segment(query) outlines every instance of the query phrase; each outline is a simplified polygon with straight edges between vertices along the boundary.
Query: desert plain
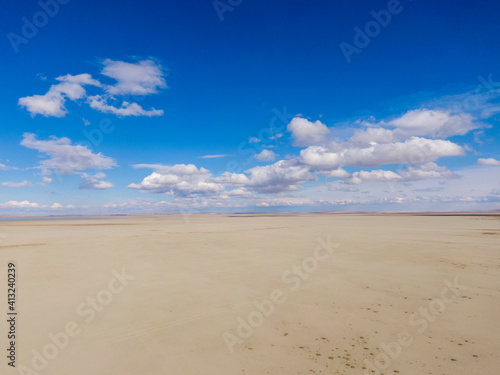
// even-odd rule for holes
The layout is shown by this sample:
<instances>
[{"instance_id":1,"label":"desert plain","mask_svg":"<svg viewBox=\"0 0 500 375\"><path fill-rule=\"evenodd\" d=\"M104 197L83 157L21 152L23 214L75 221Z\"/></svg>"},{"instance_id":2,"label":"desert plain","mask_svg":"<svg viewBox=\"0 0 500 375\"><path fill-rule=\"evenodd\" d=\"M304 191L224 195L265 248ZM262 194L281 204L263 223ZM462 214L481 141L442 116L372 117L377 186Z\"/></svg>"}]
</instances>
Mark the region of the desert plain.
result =
<instances>
[{"instance_id":1,"label":"desert plain","mask_svg":"<svg viewBox=\"0 0 500 375\"><path fill-rule=\"evenodd\" d=\"M9 261L16 265L16 368L9 366L6 354L0 361L1 374L99 375L210 374L429 374L442 375L497 374L500 364L500 214L342 214L338 213L292 214L159 215L81 218L38 219L0 222L0 299L2 315L0 330L1 353L8 353L7 268Z\"/></svg>"}]
</instances>

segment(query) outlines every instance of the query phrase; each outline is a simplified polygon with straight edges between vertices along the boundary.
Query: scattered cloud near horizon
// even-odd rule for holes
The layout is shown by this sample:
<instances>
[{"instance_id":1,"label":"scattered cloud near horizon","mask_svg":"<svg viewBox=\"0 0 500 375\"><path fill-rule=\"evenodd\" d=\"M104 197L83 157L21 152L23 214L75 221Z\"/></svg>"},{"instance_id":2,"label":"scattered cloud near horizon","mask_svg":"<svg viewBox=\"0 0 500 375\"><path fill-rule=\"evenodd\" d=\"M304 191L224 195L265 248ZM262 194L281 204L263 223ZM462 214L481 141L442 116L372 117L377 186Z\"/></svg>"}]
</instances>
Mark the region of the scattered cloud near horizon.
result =
<instances>
[{"instance_id":1,"label":"scattered cloud near horizon","mask_svg":"<svg viewBox=\"0 0 500 375\"><path fill-rule=\"evenodd\" d=\"M500 166L500 160L497 160L493 158L481 158L476 162L480 165L491 166Z\"/></svg>"},{"instance_id":2,"label":"scattered cloud near horizon","mask_svg":"<svg viewBox=\"0 0 500 375\"><path fill-rule=\"evenodd\" d=\"M294 147L296 151L280 160L281 148L276 152L262 147L253 156L254 165L237 172L229 169L215 176L210 170L196 164L133 164L132 168L153 170L139 181L128 183L127 188L141 193L166 196L162 201L134 200L134 204L112 203L101 207L107 209L138 207L139 202L147 202L148 209L218 208L235 208L289 206L309 207L358 205L409 204L419 203L432 206L437 202L474 203L498 202L500 196L494 179L479 193L479 189L460 190L450 181L461 180L460 188L464 189L473 179L463 179L464 166L453 171L438 163L441 158L463 157L472 151L470 145L460 142L460 136L490 128L486 118L445 108L419 108L379 120L373 117L359 119L342 124L345 130L339 137L338 124L328 126L320 120L309 119L299 115L289 118L285 133L270 134L277 141L276 147ZM106 95L153 95L166 86L161 68L149 60L134 64L105 60L102 74L117 81L112 86L96 81L88 74L58 77L59 83L51 88L36 110L65 114L65 99L77 100L83 98L106 105ZM79 190L106 190L114 187L103 171L119 166L114 158L97 153L82 145L74 144L69 138L52 136L47 140L39 140L35 134L25 133L20 145L37 151L44 157L34 169L40 169L44 183L52 182L51 174L80 175ZM65 208L52 205L41 205L24 201L8 201L10 207L57 209ZM476 168L500 166L500 160L492 158L478 158ZM15 188L33 186L30 181L4 182L0 186ZM87 96L84 86L98 87L105 92L104 96ZM112 111L141 111L133 103L125 102ZM218 159L230 154L211 154L195 157L199 159ZM266 142L266 137L249 137L249 143L260 144ZM145 84L141 79L145 71L153 78ZM0 169L6 170L15 168L0 164Z\"/></svg>"}]
</instances>

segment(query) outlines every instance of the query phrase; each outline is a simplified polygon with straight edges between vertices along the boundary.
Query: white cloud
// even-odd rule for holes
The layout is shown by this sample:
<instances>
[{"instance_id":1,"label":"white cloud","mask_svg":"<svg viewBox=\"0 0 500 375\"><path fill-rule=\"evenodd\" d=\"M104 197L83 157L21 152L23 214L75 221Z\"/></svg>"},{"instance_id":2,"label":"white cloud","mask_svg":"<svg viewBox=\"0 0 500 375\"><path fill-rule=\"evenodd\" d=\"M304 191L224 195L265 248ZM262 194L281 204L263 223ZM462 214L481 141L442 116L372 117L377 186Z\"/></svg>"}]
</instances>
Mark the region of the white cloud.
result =
<instances>
[{"instance_id":1,"label":"white cloud","mask_svg":"<svg viewBox=\"0 0 500 375\"><path fill-rule=\"evenodd\" d=\"M128 184L129 188L140 190L142 192L161 193L183 197L199 195L211 195L221 193L225 188L213 178L208 170L204 168L198 168L192 164L179 164L171 166L157 165L139 164L133 166L136 168L152 168L157 170L144 178L140 184Z\"/></svg>"},{"instance_id":2,"label":"white cloud","mask_svg":"<svg viewBox=\"0 0 500 375\"><path fill-rule=\"evenodd\" d=\"M422 164L409 166L408 169L402 170L398 172L402 175L405 181L412 181L430 179L453 179L461 177L445 167L440 167L436 164L432 162Z\"/></svg>"},{"instance_id":3,"label":"white cloud","mask_svg":"<svg viewBox=\"0 0 500 375\"><path fill-rule=\"evenodd\" d=\"M90 107L104 113L110 113L120 116L161 116L165 112L155 109L145 110L138 104L122 100L119 107L108 104L108 100L119 101L117 97L125 95L146 95L158 93L158 89L167 87L161 66L150 60L143 60L135 64L119 61L113 61L108 59L103 62L104 67L101 73L117 81L116 85L104 85L92 78L90 74L69 75L61 76L55 79L61 82L51 86L48 92L43 95L36 95L20 98L18 102L21 107L25 107L32 116L39 114L44 116L63 117L69 112L65 107L66 99L74 101L86 98ZM104 90L104 95L95 95L87 97L87 93L83 86L95 86ZM83 119L85 125L88 125L88 121Z\"/></svg>"},{"instance_id":4,"label":"white cloud","mask_svg":"<svg viewBox=\"0 0 500 375\"><path fill-rule=\"evenodd\" d=\"M25 107L32 116L39 114L45 116L62 117L66 116L67 110L65 107L66 98L73 100L83 99L86 95L86 92L83 86L88 85L97 86L101 86L99 82L95 80L88 74L82 74L74 76L68 74L68 75L55 78L62 83L52 85L47 93L43 95L36 95L20 98L18 102L20 106Z\"/></svg>"},{"instance_id":5,"label":"white cloud","mask_svg":"<svg viewBox=\"0 0 500 375\"><path fill-rule=\"evenodd\" d=\"M37 208L42 207L37 203L33 203L26 200L24 201L9 201L4 203L0 203L0 207L5 208Z\"/></svg>"},{"instance_id":6,"label":"white cloud","mask_svg":"<svg viewBox=\"0 0 500 375\"><path fill-rule=\"evenodd\" d=\"M161 66L151 60L144 60L134 64L121 61L114 61L106 58L103 63L104 67L101 74L114 79L118 82L111 86L106 86L106 90L112 95L141 95L156 94L160 88L166 88L166 84Z\"/></svg>"},{"instance_id":7,"label":"white cloud","mask_svg":"<svg viewBox=\"0 0 500 375\"><path fill-rule=\"evenodd\" d=\"M162 116L165 112L162 110L158 110L154 109L148 110L143 109L139 104L135 103L131 103L123 101L120 108L111 106L107 104L107 98L101 95L97 95L93 96L89 96L87 102L89 103L90 107L103 113L111 113L118 116L145 116L149 117Z\"/></svg>"},{"instance_id":8,"label":"white cloud","mask_svg":"<svg viewBox=\"0 0 500 375\"><path fill-rule=\"evenodd\" d=\"M387 129L380 127L371 127L366 129L360 129L356 131L349 141L355 145L360 144L360 145L381 144L395 142L399 140L397 136L395 135L393 130Z\"/></svg>"},{"instance_id":9,"label":"white cloud","mask_svg":"<svg viewBox=\"0 0 500 375\"><path fill-rule=\"evenodd\" d=\"M500 160L497 160L493 158L481 158L477 160L477 164L481 165L490 166L500 166Z\"/></svg>"},{"instance_id":10,"label":"white cloud","mask_svg":"<svg viewBox=\"0 0 500 375\"><path fill-rule=\"evenodd\" d=\"M326 177L343 178L345 178L350 177L350 173L349 173L345 170L344 169L339 167L335 169L323 171L321 170L315 172Z\"/></svg>"},{"instance_id":11,"label":"white cloud","mask_svg":"<svg viewBox=\"0 0 500 375\"><path fill-rule=\"evenodd\" d=\"M298 163L297 160L281 160L273 164L265 166L260 166L252 168L245 172L251 175L248 177L242 174L234 174L226 172L221 180L229 184L236 180L235 186L246 186L249 190L254 190L259 193L277 193L281 192L299 190L303 183L316 180L316 176L311 173L308 168Z\"/></svg>"},{"instance_id":12,"label":"white cloud","mask_svg":"<svg viewBox=\"0 0 500 375\"><path fill-rule=\"evenodd\" d=\"M309 179L315 179L312 174L309 173L308 169L297 165L292 165L286 161L281 160L271 165L251 168L245 172L251 174L248 178L247 188L254 190L260 193L275 193L293 190L299 190L301 184Z\"/></svg>"},{"instance_id":13,"label":"white cloud","mask_svg":"<svg viewBox=\"0 0 500 375\"><path fill-rule=\"evenodd\" d=\"M72 145L70 139L65 137L62 138L52 137L52 139L47 141L37 140L35 135L30 133L24 133L23 136L24 137L20 144L28 148L37 150L42 153L46 154L49 158L42 161L38 167L41 168L44 174L56 173L63 174L71 174L79 171L83 171L89 169L109 169L117 166L116 161L109 157L100 154L95 154L85 146L77 145Z\"/></svg>"},{"instance_id":14,"label":"white cloud","mask_svg":"<svg viewBox=\"0 0 500 375\"><path fill-rule=\"evenodd\" d=\"M8 166L4 165L6 164L1 164L0 162L0 170L15 170L19 168Z\"/></svg>"},{"instance_id":15,"label":"white cloud","mask_svg":"<svg viewBox=\"0 0 500 375\"><path fill-rule=\"evenodd\" d=\"M203 159L222 158L228 156L228 154L220 154L216 155L206 155L199 157Z\"/></svg>"},{"instance_id":16,"label":"white cloud","mask_svg":"<svg viewBox=\"0 0 500 375\"><path fill-rule=\"evenodd\" d=\"M482 127L482 125L473 123L474 118L468 114L451 114L450 112L441 110L418 109L409 111L402 116L389 121L387 124L396 128L402 135L411 136L424 136L444 138L456 135L464 135L473 130Z\"/></svg>"},{"instance_id":17,"label":"white cloud","mask_svg":"<svg viewBox=\"0 0 500 375\"><path fill-rule=\"evenodd\" d=\"M63 117L66 115L67 111L64 105L65 100L62 94L58 92L53 92L49 91L46 95L35 95L27 97L20 98L18 102L19 105L26 108L30 112L32 116L39 114L44 116Z\"/></svg>"},{"instance_id":18,"label":"white cloud","mask_svg":"<svg viewBox=\"0 0 500 375\"><path fill-rule=\"evenodd\" d=\"M254 157L256 160L263 161L274 161L277 155L272 151L271 150L263 149L259 154L255 154Z\"/></svg>"},{"instance_id":19,"label":"white cloud","mask_svg":"<svg viewBox=\"0 0 500 375\"><path fill-rule=\"evenodd\" d=\"M258 143L262 141L258 138L256 137L252 137L249 139L249 143Z\"/></svg>"},{"instance_id":20,"label":"white cloud","mask_svg":"<svg viewBox=\"0 0 500 375\"><path fill-rule=\"evenodd\" d=\"M31 187L33 185L32 182L25 180L24 181L19 183L11 182L4 182L0 184L1 186L15 188L27 187Z\"/></svg>"},{"instance_id":21,"label":"white cloud","mask_svg":"<svg viewBox=\"0 0 500 375\"><path fill-rule=\"evenodd\" d=\"M213 177L208 169L198 168L192 164L187 165L183 164L168 166L153 164L142 164L134 165L135 168L152 168L156 171L144 178L140 184L129 183L128 187L142 192L163 193L177 197L194 197L198 195L207 196L215 195L221 198L239 195L241 197L248 195L246 191L268 194L299 190L304 182L317 180L315 176L311 173L307 167L298 164L296 160L281 160L271 165L255 167L248 170L243 174L226 172L218 177ZM226 187L244 188L244 190L234 190L226 191Z\"/></svg>"},{"instance_id":22,"label":"white cloud","mask_svg":"<svg viewBox=\"0 0 500 375\"><path fill-rule=\"evenodd\" d=\"M307 198L301 197L278 197L276 198L272 198L260 200L255 204L259 207L265 207L286 206L292 206L313 205L315 202L312 200Z\"/></svg>"},{"instance_id":23,"label":"white cloud","mask_svg":"<svg viewBox=\"0 0 500 375\"><path fill-rule=\"evenodd\" d=\"M79 186L79 189L87 189L100 190L112 188L114 184L110 183L112 182L101 180L107 176L103 172L99 172L94 175L90 175L86 173L83 173L81 179Z\"/></svg>"},{"instance_id":24,"label":"white cloud","mask_svg":"<svg viewBox=\"0 0 500 375\"><path fill-rule=\"evenodd\" d=\"M368 145L375 143L379 144L397 142L415 137L446 138L458 135L464 135L473 130L486 127L486 125L475 121L474 117L469 114L462 113L454 114L448 111L440 110L419 109L409 111L401 116L388 121L373 122L373 120L358 122L368 128L356 130L354 134L348 142L355 144Z\"/></svg>"},{"instance_id":25,"label":"white cloud","mask_svg":"<svg viewBox=\"0 0 500 375\"><path fill-rule=\"evenodd\" d=\"M51 183L53 180L52 178L45 176L42 177L43 181L43 182L47 183Z\"/></svg>"},{"instance_id":26,"label":"white cloud","mask_svg":"<svg viewBox=\"0 0 500 375\"><path fill-rule=\"evenodd\" d=\"M326 135L330 133L329 129L322 123L318 120L313 123L304 118L296 117L291 120L286 129L291 132L294 139L295 139L294 146L304 146L318 143L324 140Z\"/></svg>"},{"instance_id":27,"label":"white cloud","mask_svg":"<svg viewBox=\"0 0 500 375\"><path fill-rule=\"evenodd\" d=\"M52 209L60 209L64 207L59 203L55 202L57 203L53 203L52 206L49 207Z\"/></svg>"},{"instance_id":28,"label":"white cloud","mask_svg":"<svg viewBox=\"0 0 500 375\"><path fill-rule=\"evenodd\" d=\"M354 172L351 177L346 179L345 182L351 184L359 184L363 182L371 182L375 181L382 182L392 182L401 181L402 177L398 174L394 172L386 170L375 170L371 171L364 171Z\"/></svg>"},{"instance_id":29,"label":"white cloud","mask_svg":"<svg viewBox=\"0 0 500 375\"><path fill-rule=\"evenodd\" d=\"M255 198L256 196L245 188L238 188L228 191L227 190L227 195L230 196L238 197L243 198Z\"/></svg>"},{"instance_id":30,"label":"white cloud","mask_svg":"<svg viewBox=\"0 0 500 375\"><path fill-rule=\"evenodd\" d=\"M363 167L374 167L386 164L419 163L433 161L441 157L448 156L455 156L464 155L465 151L461 146L446 140L435 140L416 137L403 142L380 144L373 144L365 148L352 147L348 144L340 148L338 144L332 143L329 147L333 148L333 152L327 146L311 146L300 151L300 159L302 163L318 170L325 170L336 169L341 166L345 165Z\"/></svg>"},{"instance_id":31,"label":"white cloud","mask_svg":"<svg viewBox=\"0 0 500 375\"><path fill-rule=\"evenodd\" d=\"M223 184L225 184L229 186L237 187L241 187L246 186L250 184L250 180L249 179L245 174L239 173L239 174L226 171L221 176L217 177L217 181Z\"/></svg>"}]
</instances>

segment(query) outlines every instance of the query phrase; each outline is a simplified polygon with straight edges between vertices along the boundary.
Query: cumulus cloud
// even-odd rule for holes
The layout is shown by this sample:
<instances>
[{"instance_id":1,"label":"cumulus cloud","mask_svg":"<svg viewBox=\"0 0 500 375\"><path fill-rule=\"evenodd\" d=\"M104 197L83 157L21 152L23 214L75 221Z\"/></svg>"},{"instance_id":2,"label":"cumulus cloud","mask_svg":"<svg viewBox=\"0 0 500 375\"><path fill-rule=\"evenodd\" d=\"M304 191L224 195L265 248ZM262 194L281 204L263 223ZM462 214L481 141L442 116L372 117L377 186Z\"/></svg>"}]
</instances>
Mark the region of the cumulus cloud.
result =
<instances>
[{"instance_id":1,"label":"cumulus cloud","mask_svg":"<svg viewBox=\"0 0 500 375\"><path fill-rule=\"evenodd\" d=\"M250 183L249 187L261 193L276 193L286 191L290 191L299 190L303 183L316 180L316 176L312 174L308 168L298 163L294 160L281 160L271 165L256 167L250 169L245 172L250 173Z\"/></svg>"},{"instance_id":2,"label":"cumulus cloud","mask_svg":"<svg viewBox=\"0 0 500 375\"><path fill-rule=\"evenodd\" d=\"M490 166L500 166L500 160L497 160L493 158L480 158L477 160L477 164L481 165Z\"/></svg>"},{"instance_id":3,"label":"cumulus cloud","mask_svg":"<svg viewBox=\"0 0 500 375\"><path fill-rule=\"evenodd\" d=\"M17 183L13 182L4 182L0 184L1 186L15 188L27 187L31 187L33 185L32 182L25 180L22 182Z\"/></svg>"},{"instance_id":4,"label":"cumulus cloud","mask_svg":"<svg viewBox=\"0 0 500 375\"><path fill-rule=\"evenodd\" d=\"M487 127L471 115L439 109L417 109L406 112L402 115L377 122L372 118L368 121L355 121L356 129L348 129L348 137L334 138L332 130L320 121L312 122L298 115L289 122L287 128L293 139L293 145L301 147L299 156L287 155L284 160L275 161L277 155L266 148L253 157L259 161L273 161L270 165L254 167L239 173L225 172L215 178L207 169L182 164L171 166L156 164L134 166L154 169L153 173L147 176L138 184L130 184L128 188L137 189L143 192L162 193L175 197L168 205L191 203L201 207L212 204L222 207L236 207L240 198L258 206L291 204L292 200L278 196L302 189L309 182L317 181L319 175L340 180L340 185L331 186L326 190L350 193L360 193L353 185L365 183L372 187L379 185L381 189L393 188L398 183L401 189L411 183L423 188L412 191L422 191L429 187L417 181L455 179L461 176L435 163L439 158L465 155L467 148L446 139L452 136L464 135L475 129ZM381 200L376 204L399 203L409 201L400 189L401 196L393 197L389 200ZM374 201L373 200L355 200L336 200L335 205L355 204ZM495 165L499 162L494 159L479 159L478 164ZM376 168L388 165L386 169L360 170L350 173L346 167L355 167L359 169ZM311 204L307 199L296 199L295 204ZM251 137L250 142L254 143L263 142L259 138ZM341 128L336 134L347 134ZM216 157L221 155L208 155L203 158ZM275 198L268 197L275 194Z\"/></svg>"},{"instance_id":5,"label":"cumulus cloud","mask_svg":"<svg viewBox=\"0 0 500 375\"><path fill-rule=\"evenodd\" d=\"M101 153L95 154L85 146L77 145L72 145L71 139L64 137L60 138L54 137L50 140L44 141L36 139L35 135L31 133L23 133L23 139L20 144L25 147L36 150L48 156L48 159L43 160L37 168L41 168L45 175L52 173L65 174L69 174L90 169L109 169L117 166L116 161L112 158L102 155Z\"/></svg>"},{"instance_id":6,"label":"cumulus cloud","mask_svg":"<svg viewBox=\"0 0 500 375\"><path fill-rule=\"evenodd\" d=\"M302 163L318 170L326 170L335 169L345 165L361 167L374 167L386 164L395 164L425 162L433 161L441 157L465 155L465 151L461 146L446 140L435 140L417 137L413 137L403 142L398 142L382 144L373 144L365 148L347 146L346 148L338 150L338 144L333 145L333 152L328 146L312 146L300 151L300 159Z\"/></svg>"},{"instance_id":7,"label":"cumulus cloud","mask_svg":"<svg viewBox=\"0 0 500 375\"><path fill-rule=\"evenodd\" d=\"M22 201L9 201L4 203L0 203L0 207L5 208L37 208L41 207L38 203L30 202L26 200Z\"/></svg>"},{"instance_id":8,"label":"cumulus cloud","mask_svg":"<svg viewBox=\"0 0 500 375\"><path fill-rule=\"evenodd\" d=\"M50 210L55 210L59 212L64 208L69 209L75 209L75 206L71 205L71 204L64 206L60 203L56 202L51 205L44 204L40 204L35 202L31 202L27 200L21 201L17 201L11 200L11 201L0 203L0 208L1 208L15 212L20 210L27 211L35 213L46 213L52 211Z\"/></svg>"},{"instance_id":9,"label":"cumulus cloud","mask_svg":"<svg viewBox=\"0 0 500 375\"><path fill-rule=\"evenodd\" d=\"M344 181L349 184L359 184L363 182L371 182L375 181L382 182L394 182L401 181L402 177L398 174L394 172L386 170L375 170L371 171L361 171L355 172L348 178Z\"/></svg>"},{"instance_id":10,"label":"cumulus cloud","mask_svg":"<svg viewBox=\"0 0 500 375\"><path fill-rule=\"evenodd\" d=\"M271 150L263 149L259 154L255 154L254 157L256 160L261 161L274 161L277 155L272 151Z\"/></svg>"},{"instance_id":11,"label":"cumulus cloud","mask_svg":"<svg viewBox=\"0 0 500 375\"><path fill-rule=\"evenodd\" d=\"M79 186L80 189L87 189L100 190L112 188L114 184L110 183L112 182L101 180L107 176L103 172L99 172L93 175L85 173L82 174L81 180Z\"/></svg>"},{"instance_id":12,"label":"cumulus cloud","mask_svg":"<svg viewBox=\"0 0 500 375\"><path fill-rule=\"evenodd\" d=\"M128 185L129 188L152 193L163 193L177 197L194 197L198 195L207 196L216 195L221 198L233 196L244 197L249 197L251 192L266 194L278 193L297 190L301 189L303 183L316 180L316 176L310 172L308 168L300 164L295 160L282 160L270 165L251 168L243 173L237 173L225 172L217 177L213 177L208 169L199 168L192 164L187 165L181 164L170 166L155 164L142 164L134 165L135 168L150 168L156 171L147 176L138 184L133 183ZM235 189L227 191L226 187Z\"/></svg>"},{"instance_id":13,"label":"cumulus cloud","mask_svg":"<svg viewBox=\"0 0 500 375\"><path fill-rule=\"evenodd\" d=\"M239 174L226 172L217 178L218 182L231 186L246 187L247 189L266 194L297 190L301 189L301 185L306 182L316 180L316 176L310 172L309 168L300 164L295 160L281 160L273 164L265 166L260 166L248 169L244 174Z\"/></svg>"},{"instance_id":14,"label":"cumulus cloud","mask_svg":"<svg viewBox=\"0 0 500 375\"><path fill-rule=\"evenodd\" d=\"M255 198L256 196L245 188L236 188L238 189L234 189L227 192L227 195L230 196L244 198Z\"/></svg>"},{"instance_id":15,"label":"cumulus cloud","mask_svg":"<svg viewBox=\"0 0 500 375\"><path fill-rule=\"evenodd\" d=\"M347 171L340 167L335 169L329 170L319 170L315 172L326 177L330 177L339 178L343 179L344 178L350 177L351 174L347 172Z\"/></svg>"},{"instance_id":16,"label":"cumulus cloud","mask_svg":"<svg viewBox=\"0 0 500 375\"><path fill-rule=\"evenodd\" d=\"M435 162L430 162L417 165L413 165L404 170L398 171L403 177L406 181L413 181L429 179L452 179L459 178L460 176L444 167L440 167Z\"/></svg>"},{"instance_id":17,"label":"cumulus cloud","mask_svg":"<svg viewBox=\"0 0 500 375\"><path fill-rule=\"evenodd\" d=\"M43 95L36 95L20 98L18 103L21 107L25 107L32 116L39 114L43 116L64 117L68 111L65 107L66 98L73 100L83 99L87 95L84 86L88 85L100 87L100 83L92 78L90 74L82 74L74 76L69 74L55 78L61 83L52 85L47 93Z\"/></svg>"},{"instance_id":18,"label":"cumulus cloud","mask_svg":"<svg viewBox=\"0 0 500 375\"><path fill-rule=\"evenodd\" d=\"M398 136L394 134L393 130L380 127L371 127L366 129L360 129L356 131L349 141L355 145L360 145L381 144L395 142L400 140Z\"/></svg>"},{"instance_id":19,"label":"cumulus cloud","mask_svg":"<svg viewBox=\"0 0 500 375\"><path fill-rule=\"evenodd\" d=\"M457 135L465 135L470 131L483 126L480 124L475 124L471 115L463 113L459 114L451 114L450 112L441 110L418 109L409 111L402 116L388 122L388 125L393 126L402 133L414 136L424 136L446 138Z\"/></svg>"},{"instance_id":20,"label":"cumulus cloud","mask_svg":"<svg viewBox=\"0 0 500 375\"><path fill-rule=\"evenodd\" d=\"M106 91L113 95L145 95L158 93L158 89L167 87L162 68L160 65L151 60L144 60L134 64L121 61L117 61L106 59L103 63L104 67L100 73L106 76L115 79L117 83L111 86L106 86Z\"/></svg>"},{"instance_id":21,"label":"cumulus cloud","mask_svg":"<svg viewBox=\"0 0 500 375\"><path fill-rule=\"evenodd\" d=\"M51 86L48 92L43 95L36 95L20 98L18 102L20 106L25 108L33 116L38 114L48 117L64 117L68 112L65 104L67 99L74 101L87 98L87 102L90 107L103 113L110 113L120 116L162 116L164 111L154 109L146 110L136 103L131 103L125 100L119 100L118 97L126 95L148 95L158 93L158 89L165 88L166 84L163 71L160 65L151 60L143 60L134 64L121 61L115 61L107 59L103 63L102 74L117 81L115 85L104 85L86 73L73 76L69 74L55 78L59 83ZM83 86L94 86L103 90L104 94L87 97L87 93ZM108 100L122 101L119 107L108 104Z\"/></svg>"},{"instance_id":22,"label":"cumulus cloud","mask_svg":"<svg viewBox=\"0 0 500 375\"><path fill-rule=\"evenodd\" d=\"M128 184L128 188L140 190L141 192L160 193L184 197L194 196L198 194L203 195L210 195L217 194L224 191L224 187L213 178L208 170L204 168L198 168L192 164L179 164L171 166L140 164L133 166L136 168L151 168L157 170L143 179L141 183L137 184Z\"/></svg>"},{"instance_id":23,"label":"cumulus cloud","mask_svg":"<svg viewBox=\"0 0 500 375\"><path fill-rule=\"evenodd\" d=\"M299 117L296 117L291 120L286 129L291 132L294 139L294 146L304 146L318 143L324 140L326 135L330 133L329 129L322 123L318 120L314 122L314 123L303 118Z\"/></svg>"},{"instance_id":24,"label":"cumulus cloud","mask_svg":"<svg viewBox=\"0 0 500 375\"><path fill-rule=\"evenodd\" d=\"M452 136L460 135L464 135L473 130L485 127L486 125L476 121L472 115L464 113L453 113L443 110L418 109L407 112L401 116L390 120L385 120L378 122L364 121L359 122L367 128L357 130L351 139L351 142L366 144L375 143L389 143L408 139L412 137L448 138Z\"/></svg>"}]
</instances>

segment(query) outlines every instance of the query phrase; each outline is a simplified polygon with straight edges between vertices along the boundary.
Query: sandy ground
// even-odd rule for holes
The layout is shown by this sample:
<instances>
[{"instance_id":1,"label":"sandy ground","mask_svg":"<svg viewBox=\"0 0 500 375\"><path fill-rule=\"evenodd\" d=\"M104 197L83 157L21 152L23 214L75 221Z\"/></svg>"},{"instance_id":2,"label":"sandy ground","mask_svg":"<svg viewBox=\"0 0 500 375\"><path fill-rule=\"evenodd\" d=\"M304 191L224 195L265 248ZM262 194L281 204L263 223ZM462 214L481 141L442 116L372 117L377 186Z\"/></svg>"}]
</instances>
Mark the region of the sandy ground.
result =
<instances>
[{"instance_id":1,"label":"sandy ground","mask_svg":"<svg viewBox=\"0 0 500 375\"><path fill-rule=\"evenodd\" d=\"M382 214L284 214L280 215L195 215L186 222L182 216L137 216L94 219L0 222L0 300L3 317L0 332L1 353L7 353L7 263L15 260L17 271L16 369L9 367L5 354L0 361L0 374L96 375L101 374L376 374L497 374L500 363L500 217Z\"/></svg>"}]
</instances>

